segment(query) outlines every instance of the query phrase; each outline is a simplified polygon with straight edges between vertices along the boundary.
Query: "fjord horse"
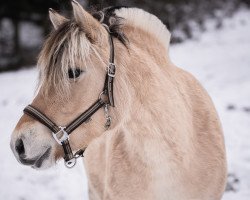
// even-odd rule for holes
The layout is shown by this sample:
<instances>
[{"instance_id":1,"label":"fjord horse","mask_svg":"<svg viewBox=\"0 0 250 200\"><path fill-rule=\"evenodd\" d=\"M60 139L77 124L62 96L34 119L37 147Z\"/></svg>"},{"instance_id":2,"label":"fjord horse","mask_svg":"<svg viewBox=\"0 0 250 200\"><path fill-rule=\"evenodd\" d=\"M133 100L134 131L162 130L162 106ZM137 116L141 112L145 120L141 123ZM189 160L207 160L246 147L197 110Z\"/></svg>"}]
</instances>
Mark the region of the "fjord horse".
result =
<instances>
[{"instance_id":1,"label":"fjord horse","mask_svg":"<svg viewBox=\"0 0 250 200\"><path fill-rule=\"evenodd\" d=\"M83 158L86 169L89 187L89 199L94 200L220 200L225 187L227 169L223 134L219 119L213 104L207 93L196 79L189 73L175 66L170 60L168 52L170 37L169 31L157 17L142 10L134 8L108 8L90 15L77 1L72 1L73 11L73 19L67 19L53 10L49 12L54 29L45 43L39 57L38 64L40 75L37 94L30 106L40 111L52 121L63 127L90 107L98 98L105 82L105 77L112 77L114 105L108 105L97 110L92 114L91 119L79 125L70 136L69 143L73 152L86 147ZM26 113L21 118L12 134L11 147L18 161L37 169L43 169L51 167L61 158L65 156L62 146L53 138L49 128ZM115 77L110 75L106 76L110 60L111 36L113 40L114 62L116 69ZM106 113L113 119L108 129L103 125L107 122ZM63 128L61 134L66 134ZM103 108L108 108L105 113Z\"/></svg>"}]
</instances>

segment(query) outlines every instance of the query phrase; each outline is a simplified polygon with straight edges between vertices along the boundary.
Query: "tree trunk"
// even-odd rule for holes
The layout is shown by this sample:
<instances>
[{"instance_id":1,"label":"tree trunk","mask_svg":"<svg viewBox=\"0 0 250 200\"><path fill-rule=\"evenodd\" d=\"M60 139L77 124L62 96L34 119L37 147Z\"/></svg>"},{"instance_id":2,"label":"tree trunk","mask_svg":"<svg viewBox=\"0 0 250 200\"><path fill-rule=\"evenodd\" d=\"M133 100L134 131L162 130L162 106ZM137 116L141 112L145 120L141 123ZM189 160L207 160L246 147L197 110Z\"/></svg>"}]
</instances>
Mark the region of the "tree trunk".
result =
<instances>
[{"instance_id":1,"label":"tree trunk","mask_svg":"<svg viewBox=\"0 0 250 200\"><path fill-rule=\"evenodd\" d=\"M13 53L17 55L15 56L19 55L20 51L20 42L19 33L20 35L19 30L19 23L18 19L14 19L12 20L14 31L13 39L14 43L14 46Z\"/></svg>"}]
</instances>

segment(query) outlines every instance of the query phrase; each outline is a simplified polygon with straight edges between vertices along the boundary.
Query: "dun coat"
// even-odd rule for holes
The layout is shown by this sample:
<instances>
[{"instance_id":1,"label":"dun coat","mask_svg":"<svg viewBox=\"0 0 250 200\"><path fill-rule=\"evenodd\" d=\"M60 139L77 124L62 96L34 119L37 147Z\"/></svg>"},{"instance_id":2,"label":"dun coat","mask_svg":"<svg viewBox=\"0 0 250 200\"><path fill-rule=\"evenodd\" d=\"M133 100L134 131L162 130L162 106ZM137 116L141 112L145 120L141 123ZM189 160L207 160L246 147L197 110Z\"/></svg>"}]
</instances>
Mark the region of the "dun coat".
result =
<instances>
[{"instance_id":1,"label":"dun coat","mask_svg":"<svg viewBox=\"0 0 250 200\"><path fill-rule=\"evenodd\" d=\"M219 119L213 104L207 93L200 84L192 75L176 66L171 62L168 54L170 35L167 29L158 18L142 10L134 8L123 8L111 9L97 13L95 18L81 7L79 3L72 1L74 17L70 20L65 18L54 11L50 9L50 18L55 29L45 43L38 62L40 76L37 94L33 101L32 105L40 110L59 125L66 125L94 102L102 89L109 57L109 50L108 33L100 22L106 22L113 31L115 51L115 63L117 67L114 88L115 108L110 108L113 123L108 131L104 127L105 121L104 112L100 110L94 114L90 122L82 125L73 132L70 138L70 142L74 151L87 146L84 159L89 185L89 199L94 200L220 200L225 189L226 173L226 161L223 135ZM55 141L47 128L27 115L23 115L17 125L12 135L11 142L11 147L18 161L38 169L52 167L63 155L62 147ZM68 77L68 70L81 69L81 75L72 79Z\"/></svg>"}]
</instances>

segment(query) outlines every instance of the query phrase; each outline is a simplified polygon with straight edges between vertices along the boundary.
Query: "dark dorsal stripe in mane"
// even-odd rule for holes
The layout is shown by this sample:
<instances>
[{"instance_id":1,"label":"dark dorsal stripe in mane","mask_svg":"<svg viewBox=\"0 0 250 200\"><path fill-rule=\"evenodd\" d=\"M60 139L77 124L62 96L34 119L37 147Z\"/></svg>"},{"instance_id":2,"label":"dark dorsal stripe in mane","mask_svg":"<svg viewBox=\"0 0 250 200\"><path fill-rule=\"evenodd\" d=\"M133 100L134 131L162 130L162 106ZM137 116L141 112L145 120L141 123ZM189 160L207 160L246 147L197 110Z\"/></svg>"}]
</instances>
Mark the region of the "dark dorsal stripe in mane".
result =
<instances>
[{"instance_id":1,"label":"dark dorsal stripe in mane","mask_svg":"<svg viewBox=\"0 0 250 200\"><path fill-rule=\"evenodd\" d=\"M93 17L97 19L100 23L104 23L105 24L109 27L111 35L119 40L120 40L125 46L128 41L127 37L125 35L122 30L122 21L126 19L124 19L120 17L115 14L115 11L120 9L123 8L127 8L129 7L121 6L114 6L112 7L108 7L101 10L92 12Z\"/></svg>"}]
</instances>

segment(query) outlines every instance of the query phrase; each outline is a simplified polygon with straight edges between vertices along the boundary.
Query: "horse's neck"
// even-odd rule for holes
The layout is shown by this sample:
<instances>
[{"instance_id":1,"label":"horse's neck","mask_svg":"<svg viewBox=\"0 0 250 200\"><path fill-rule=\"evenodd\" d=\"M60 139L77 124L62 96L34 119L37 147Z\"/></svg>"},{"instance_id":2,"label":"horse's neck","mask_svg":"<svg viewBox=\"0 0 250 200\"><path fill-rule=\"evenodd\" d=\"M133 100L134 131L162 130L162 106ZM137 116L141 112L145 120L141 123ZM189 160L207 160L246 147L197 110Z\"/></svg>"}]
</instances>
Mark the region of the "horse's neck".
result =
<instances>
[{"instance_id":1,"label":"horse's neck","mask_svg":"<svg viewBox=\"0 0 250 200\"><path fill-rule=\"evenodd\" d=\"M125 35L129 38L128 48L118 42L115 46L116 52L117 71L114 86L116 109L118 112L114 113L115 118L117 115L119 119L126 117L132 114L127 112L133 108L133 107L137 108L143 106L147 107L151 107L149 100L149 96L158 96L162 85L161 81L167 77L168 69L172 66L169 59L168 55L168 51L164 44L160 44L158 40L148 33L142 30L133 31L135 30L130 27L126 27Z\"/></svg>"},{"instance_id":2,"label":"horse's neck","mask_svg":"<svg viewBox=\"0 0 250 200\"><path fill-rule=\"evenodd\" d=\"M159 111L164 116L166 109L166 105L161 94L166 93L167 89L163 86L162 80L166 79L164 68L167 64L167 50L160 45L157 46L157 41L152 38L145 41L148 37L146 33L136 34L132 32L127 32L128 39L130 37L129 51L123 50L123 55L117 55L122 50L122 46L116 46L116 57L118 65L117 68L117 75L114 83L115 101L116 107L111 110L111 114L114 118L114 129L106 132L90 144L86 151L86 170L89 177L90 189L93 185L98 194L105 194L106 188L114 185L129 184L139 185L141 186L133 189L137 191L128 191L128 194L140 194L139 198L131 197L134 199L153 199L151 190L152 188L150 178L152 171L160 170L161 167L157 161L162 152L167 151L164 140L162 136L164 130L161 128L164 123L160 118L157 122L153 115L159 115ZM142 198L142 194L147 195ZM156 144L158 148L154 148ZM156 104L161 103L161 105Z\"/></svg>"},{"instance_id":3,"label":"horse's neck","mask_svg":"<svg viewBox=\"0 0 250 200\"><path fill-rule=\"evenodd\" d=\"M125 34L129 39L129 44L131 44L132 45L131 50L131 55L133 51L135 55L135 51L139 55L144 54L139 58L141 62L145 59L144 56L151 58L154 62L160 66L161 66L165 65L169 58L168 55L168 50L166 44L161 43L161 40L151 33L149 33L144 30L139 28L135 28L130 26L126 26L125 29Z\"/></svg>"}]
</instances>

